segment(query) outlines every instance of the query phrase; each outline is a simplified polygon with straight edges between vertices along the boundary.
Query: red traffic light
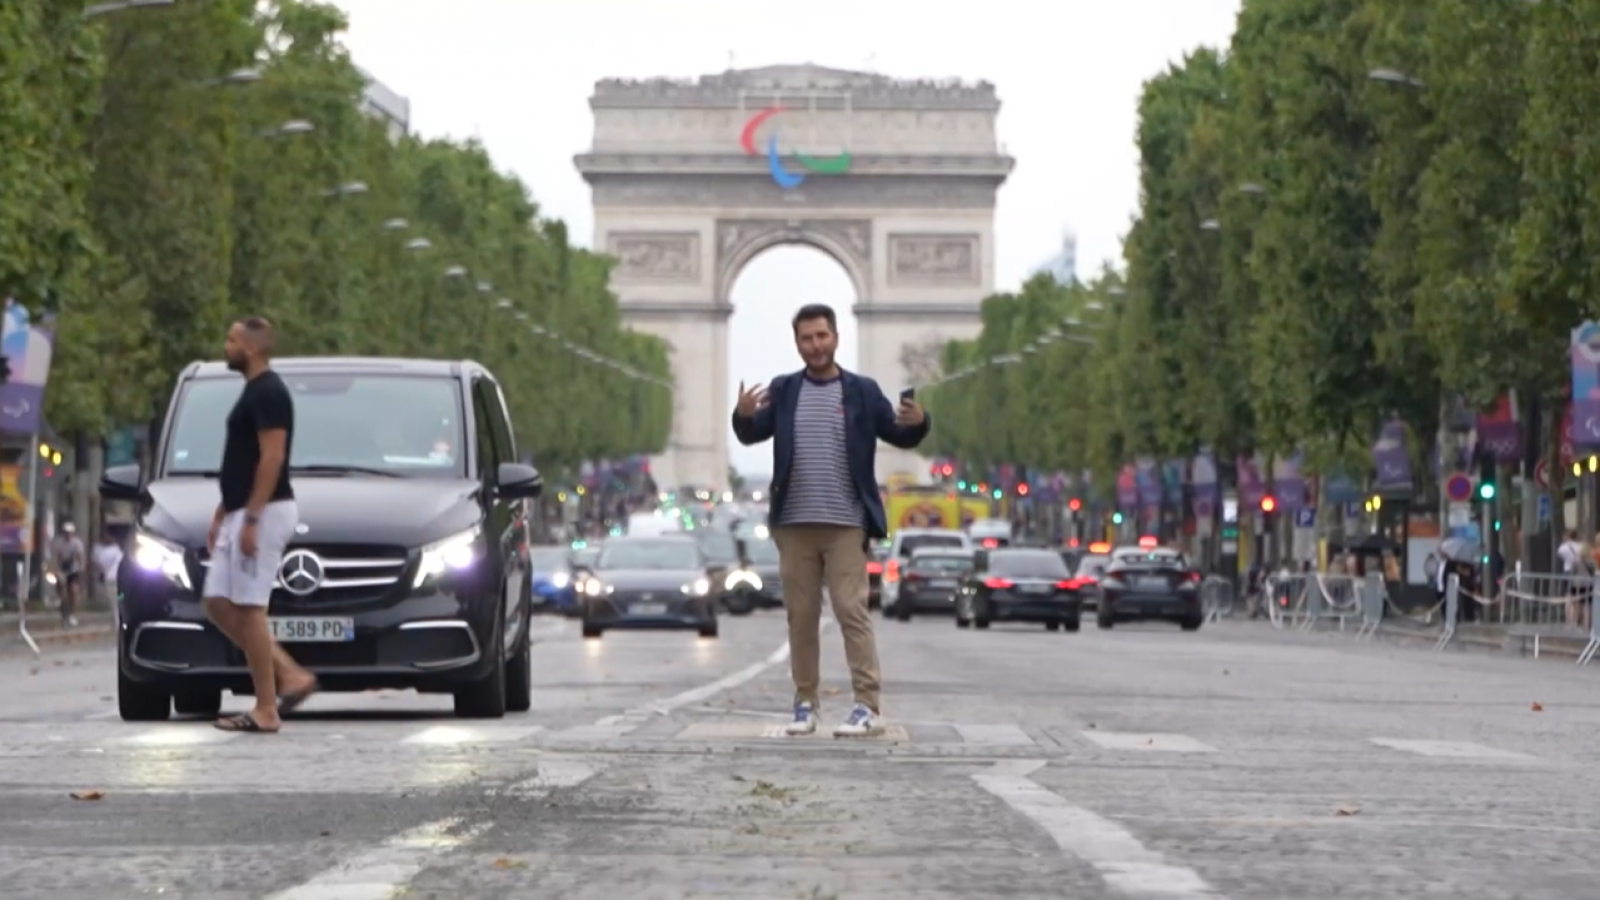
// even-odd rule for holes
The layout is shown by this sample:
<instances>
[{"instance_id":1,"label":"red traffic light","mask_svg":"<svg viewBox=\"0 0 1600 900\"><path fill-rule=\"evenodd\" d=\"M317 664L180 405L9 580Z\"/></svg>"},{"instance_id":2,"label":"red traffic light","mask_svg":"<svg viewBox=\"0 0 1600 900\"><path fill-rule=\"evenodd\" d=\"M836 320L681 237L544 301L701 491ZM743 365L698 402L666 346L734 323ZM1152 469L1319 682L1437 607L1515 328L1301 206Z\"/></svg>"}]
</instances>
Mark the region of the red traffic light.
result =
<instances>
[{"instance_id":1,"label":"red traffic light","mask_svg":"<svg viewBox=\"0 0 1600 900\"><path fill-rule=\"evenodd\" d=\"M1276 503L1274 498L1270 496L1262 497L1260 504L1260 507L1263 512L1270 513L1274 511L1276 507Z\"/></svg>"},{"instance_id":2,"label":"red traffic light","mask_svg":"<svg viewBox=\"0 0 1600 900\"><path fill-rule=\"evenodd\" d=\"M942 474L946 477L951 477L954 472L953 466L949 464L945 464L942 469Z\"/></svg>"},{"instance_id":3,"label":"red traffic light","mask_svg":"<svg viewBox=\"0 0 1600 900\"><path fill-rule=\"evenodd\" d=\"M1069 510L1076 512L1081 509L1081 501L1077 498L1071 498L1068 504Z\"/></svg>"},{"instance_id":4,"label":"red traffic light","mask_svg":"<svg viewBox=\"0 0 1600 900\"><path fill-rule=\"evenodd\" d=\"M1016 491L1019 496L1026 496L1029 492L1029 488L1027 484L1017 484Z\"/></svg>"}]
</instances>

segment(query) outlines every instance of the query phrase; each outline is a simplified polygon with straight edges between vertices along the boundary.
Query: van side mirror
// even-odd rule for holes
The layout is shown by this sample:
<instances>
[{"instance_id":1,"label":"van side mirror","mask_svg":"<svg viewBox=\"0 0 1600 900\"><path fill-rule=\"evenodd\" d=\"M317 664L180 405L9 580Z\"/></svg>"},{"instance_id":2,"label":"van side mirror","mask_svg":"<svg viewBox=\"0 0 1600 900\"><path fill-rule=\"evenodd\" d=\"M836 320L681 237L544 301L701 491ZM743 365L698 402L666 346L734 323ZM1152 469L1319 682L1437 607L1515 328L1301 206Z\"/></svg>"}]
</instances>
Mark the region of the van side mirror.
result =
<instances>
[{"instance_id":1,"label":"van side mirror","mask_svg":"<svg viewBox=\"0 0 1600 900\"><path fill-rule=\"evenodd\" d=\"M114 501L138 501L142 499L142 473L137 463L110 467L104 471L97 490L103 499Z\"/></svg>"},{"instance_id":2,"label":"van side mirror","mask_svg":"<svg viewBox=\"0 0 1600 900\"><path fill-rule=\"evenodd\" d=\"M520 463L500 463L496 475L496 487L498 495L504 499L517 500L538 498L542 493L542 476L533 466Z\"/></svg>"}]
</instances>

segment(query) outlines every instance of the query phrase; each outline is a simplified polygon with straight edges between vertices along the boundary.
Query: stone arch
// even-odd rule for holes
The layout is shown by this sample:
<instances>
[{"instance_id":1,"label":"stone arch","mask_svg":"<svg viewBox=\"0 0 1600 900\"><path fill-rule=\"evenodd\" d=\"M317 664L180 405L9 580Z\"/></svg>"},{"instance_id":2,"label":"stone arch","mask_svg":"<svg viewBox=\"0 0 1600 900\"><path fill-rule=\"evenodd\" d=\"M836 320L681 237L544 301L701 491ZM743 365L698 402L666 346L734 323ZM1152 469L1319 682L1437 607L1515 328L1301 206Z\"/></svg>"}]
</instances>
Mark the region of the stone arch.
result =
<instances>
[{"instance_id":1,"label":"stone arch","mask_svg":"<svg viewBox=\"0 0 1600 900\"><path fill-rule=\"evenodd\" d=\"M732 288L742 272L761 253L778 246L795 245L808 246L823 252L842 267L854 287L858 305L870 303L873 274L871 254L871 220L734 219L717 221L714 299L719 306L730 306Z\"/></svg>"},{"instance_id":2,"label":"stone arch","mask_svg":"<svg viewBox=\"0 0 1600 900\"><path fill-rule=\"evenodd\" d=\"M592 190L595 249L616 258L611 285L627 324L668 340L677 393L671 446L652 466L662 486L725 487L728 459L728 330L733 282L758 254L784 244L806 244L832 257L844 269L856 292L857 368L891 391L906 387L925 374L903 348L978 334L981 299L993 290L994 199L1015 164L999 147L995 126L1000 104L992 85L911 80L805 65L730 71L693 80L603 80L589 99L594 118L593 145L574 162ZM765 157L742 149L751 127L768 128L761 140L777 137L791 153L849 153L845 166L810 170L801 180L772 173ZM879 448L879 476L924 469L907 453ZM775 106L788 113L767 124L751 116Z\"/></svg>"}]
</instances>

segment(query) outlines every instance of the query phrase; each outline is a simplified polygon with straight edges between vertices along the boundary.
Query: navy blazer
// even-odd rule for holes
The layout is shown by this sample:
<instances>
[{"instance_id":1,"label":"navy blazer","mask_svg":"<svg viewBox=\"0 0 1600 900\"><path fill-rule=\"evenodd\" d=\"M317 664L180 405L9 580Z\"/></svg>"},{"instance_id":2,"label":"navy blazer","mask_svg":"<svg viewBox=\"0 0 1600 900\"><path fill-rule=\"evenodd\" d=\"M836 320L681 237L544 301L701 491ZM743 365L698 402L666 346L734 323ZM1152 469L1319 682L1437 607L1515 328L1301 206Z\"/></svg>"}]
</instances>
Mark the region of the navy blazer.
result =
<instances>
[{"instance_id":1,"label":"navy blazer","mask_svg":"<svg viewBox=\"0 0 1600 900\"><path fill-rule=\"evenodd\" d=\"M845 414L845 434L850 473L867 518L863 525L870 540L887 537L886 517L875 477L876 445L879 440L908 451L917 447L931 430L931 418L926 415L921 426L903 427L895 422L896 408L873 379L841 369L841 389ZM794 422L804 371L776 377L768 387L768 404L747 419L734 410L731 428L741 444L748 446L772 439L774 464L769 511L769 525L780 523L794 456Z\"/></svg>"}]
</instances>

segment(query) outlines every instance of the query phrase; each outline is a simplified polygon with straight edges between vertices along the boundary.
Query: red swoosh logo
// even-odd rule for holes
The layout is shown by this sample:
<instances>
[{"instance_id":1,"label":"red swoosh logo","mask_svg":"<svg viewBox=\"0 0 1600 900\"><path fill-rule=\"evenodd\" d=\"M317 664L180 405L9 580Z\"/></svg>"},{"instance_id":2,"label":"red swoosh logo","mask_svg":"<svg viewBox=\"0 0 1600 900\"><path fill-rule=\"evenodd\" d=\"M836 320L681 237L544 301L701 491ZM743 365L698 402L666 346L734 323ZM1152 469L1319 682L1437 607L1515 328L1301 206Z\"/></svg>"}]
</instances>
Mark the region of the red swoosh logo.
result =
<instances>
[{"instance_id":1,"label":"red swoosh logo","mask_svg":"<svg viewBox=\"0 0 1600 900\"><path fill-rule=\"evenodd\" d=\"M757 150L754 144L755 133L764 122L785 110L780 106L775 106L763 110L752 116L743 127L740 138L740 146L747 155L757 155Z\"/></svg>"}]
</instances>

